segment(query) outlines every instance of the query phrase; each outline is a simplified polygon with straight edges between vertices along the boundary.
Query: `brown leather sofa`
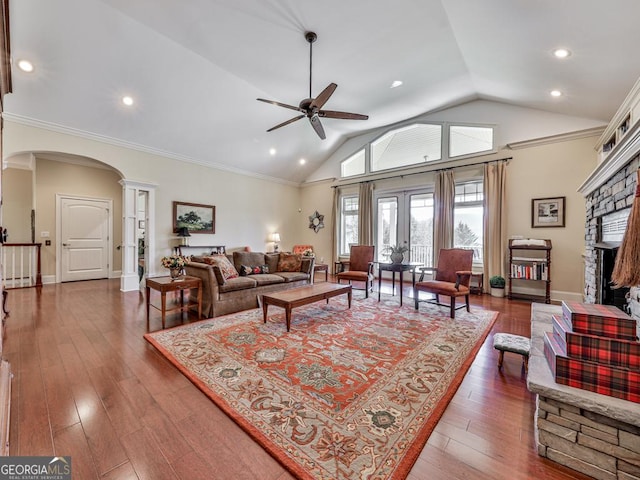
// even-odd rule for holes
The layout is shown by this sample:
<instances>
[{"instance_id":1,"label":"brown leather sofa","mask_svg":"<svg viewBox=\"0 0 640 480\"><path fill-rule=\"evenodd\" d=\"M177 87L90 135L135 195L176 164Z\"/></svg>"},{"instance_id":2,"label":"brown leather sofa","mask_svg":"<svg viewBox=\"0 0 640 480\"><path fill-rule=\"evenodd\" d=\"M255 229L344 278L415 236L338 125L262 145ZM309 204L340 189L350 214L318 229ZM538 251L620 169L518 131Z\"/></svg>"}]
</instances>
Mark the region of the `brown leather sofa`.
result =
<instances>
[{"instance_id":1,"label":"brown leather sofa","mask_svg":"<svg viewBox=\"0 0 640 480\"><path fill-rule=\"evenodd\" d=\"M209 264L207 257L192 257L185 267L185 273L202 279L203 294L202 299L202 314L207 318L219 316L243 310L256 308L260 305L258 298L263 294L302 286L313 283L314 257L301 256L300 271L278 271L278 265L282 266L281 255L291 255L284 253L234 252L227 256L239 273L244 267L256 267L267 266L268 273L252 274L225 279L219 266ZM195 292L191 291L191 301L197 301Z\"/></svg>"}]
</instances>

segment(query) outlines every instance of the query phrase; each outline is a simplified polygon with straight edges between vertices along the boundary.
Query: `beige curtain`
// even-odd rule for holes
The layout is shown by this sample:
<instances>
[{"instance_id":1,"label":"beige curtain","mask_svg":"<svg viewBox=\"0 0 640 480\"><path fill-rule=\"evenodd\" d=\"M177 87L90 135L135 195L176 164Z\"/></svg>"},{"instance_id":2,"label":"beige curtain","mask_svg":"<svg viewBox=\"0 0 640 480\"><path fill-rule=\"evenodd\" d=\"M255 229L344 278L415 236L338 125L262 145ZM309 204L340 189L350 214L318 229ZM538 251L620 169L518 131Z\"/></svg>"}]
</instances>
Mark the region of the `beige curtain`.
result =
<instances>
[{"instance_id":1,"label":"beige curtain","mask_svg":"<svg viewBox=\"0 0 640 480\"><path fill-rule=\"evenodd\" d=\"M359 211L358 242L361 245L373 245L373 184L370 182L362 182L359 187L359 202L358 207Z\"/></svg>"},{"instance_id":2,"label":"beige curtain","mask_svg":"<svg viewBox=\"0 0 640 480\"><path fill-rule=\"evenodd\" d=\"M445 170L436 172L434 199L435 210L434 215L434 264L436 266L440 249L445 248L451 248L453 245L453 236L454 228L453 224L455 192L455 183L453 170Z\"/></svg>"},{"instance_id":3,"label":"beige curtain","mask_svg":"<svg viewBox=\"0 0 640 480\"><path fill-rule=\"evenodd\" d=\"M340 194L339 188L335 187L333 190L332 215L332 229L331 234L332 238L331 243L331 255L333 266L338 260L338 231L339 227L338 223L340 220L339 210Z\"/></svg>"},{"instance_id":4,"label":"beige curtain","mask_svg":"<svg viewBox=\"0 0 640 480\"><path fill-rule=\"evenodd\" d=\"M489 280L492 276L497 275L505 276L504 259L506 249L505 234L506 215L505 206L506 162L501 161L484 165L484 215L483 254L484 288L486 292L490 292Z\"/></svg>"}]
</instances>

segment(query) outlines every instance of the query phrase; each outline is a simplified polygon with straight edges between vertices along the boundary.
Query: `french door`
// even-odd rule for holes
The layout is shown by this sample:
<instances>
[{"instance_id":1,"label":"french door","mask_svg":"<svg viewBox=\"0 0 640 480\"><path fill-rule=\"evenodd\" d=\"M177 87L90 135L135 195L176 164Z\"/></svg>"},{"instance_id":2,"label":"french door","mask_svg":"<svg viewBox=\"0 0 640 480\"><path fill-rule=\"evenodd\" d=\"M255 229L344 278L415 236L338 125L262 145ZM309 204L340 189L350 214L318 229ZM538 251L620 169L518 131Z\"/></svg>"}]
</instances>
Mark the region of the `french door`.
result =
<instances>
[{"instance_id":1,"label":"french door","mask_svg":"<svg viewBox=\"0 0 640 480\"><path fill-rule=\"evenodd\" d=\"M413 262L419 262L427 266L433 266L433 193L425 190L406 191L382 192L376 196L376 207L375 226L377 261L388 262L390 253L388 247L392 245L404 245L409 249L405 256L405 260Z\"/></svg>"}]
</instances>

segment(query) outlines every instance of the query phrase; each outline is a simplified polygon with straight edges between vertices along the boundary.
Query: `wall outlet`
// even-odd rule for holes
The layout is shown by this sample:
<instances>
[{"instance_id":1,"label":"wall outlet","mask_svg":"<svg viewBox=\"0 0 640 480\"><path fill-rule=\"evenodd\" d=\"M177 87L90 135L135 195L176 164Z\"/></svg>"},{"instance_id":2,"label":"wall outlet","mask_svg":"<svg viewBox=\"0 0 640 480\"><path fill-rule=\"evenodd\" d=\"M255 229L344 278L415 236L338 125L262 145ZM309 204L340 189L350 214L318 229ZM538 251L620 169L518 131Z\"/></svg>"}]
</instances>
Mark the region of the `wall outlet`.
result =
<instances>
[{"instance_id":1,"label":"wall outlet","mask_svg":"<svg viewBox=\"0 0 640 480\"><path fill-rule=\"evenodd\" d=\"M51 246L51 240L46 240L45 242L45 246Z\"/></svg>"},{"instance_id":2,"label":"wall outlet","mask_svg":"<svg viewBox=\"0 0 640 480\"><path fill-rule=\"evenodd\" d=\"M42 231L41 234L41 238L46 238L50 237L50 233L47 231Z\"/></svg>"}]
</instances>

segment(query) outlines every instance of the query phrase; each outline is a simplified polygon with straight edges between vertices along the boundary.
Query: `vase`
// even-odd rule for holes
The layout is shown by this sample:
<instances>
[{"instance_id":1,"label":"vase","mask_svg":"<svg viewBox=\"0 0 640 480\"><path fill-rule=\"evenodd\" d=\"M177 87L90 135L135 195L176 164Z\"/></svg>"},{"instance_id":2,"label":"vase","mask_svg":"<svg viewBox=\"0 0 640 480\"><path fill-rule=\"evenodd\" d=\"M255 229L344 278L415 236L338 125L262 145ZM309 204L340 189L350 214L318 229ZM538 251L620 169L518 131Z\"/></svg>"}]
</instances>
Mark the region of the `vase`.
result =
<instances>
[{"instance_id":1,"label":"vase","mask_svg":"<svg viewBox=\"0 0 640 480\"><path fill-rule=\"evenodd\" d=\"M181 268L170 268L170 275L171 279L175 279L180 276L181 270Z\"/></svg>"},{"instance_id":2,"label":"vase","mask_svg":"<svg viewBox=\"0 0 640 480\"><path fill-rule=\"evenodd\" d=\"M402 263L404 259L404 255L403 253L395 252L393 253L391 253L390 258L392 262L393 263L397 264L398 263Z\"/></svg>"}]
</instances>

